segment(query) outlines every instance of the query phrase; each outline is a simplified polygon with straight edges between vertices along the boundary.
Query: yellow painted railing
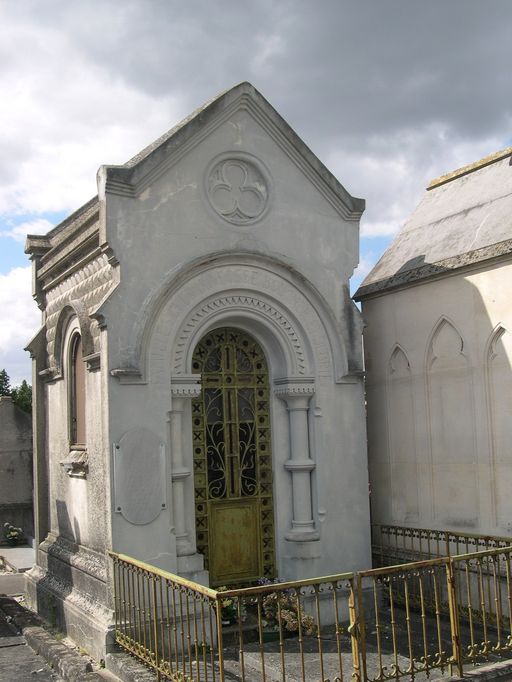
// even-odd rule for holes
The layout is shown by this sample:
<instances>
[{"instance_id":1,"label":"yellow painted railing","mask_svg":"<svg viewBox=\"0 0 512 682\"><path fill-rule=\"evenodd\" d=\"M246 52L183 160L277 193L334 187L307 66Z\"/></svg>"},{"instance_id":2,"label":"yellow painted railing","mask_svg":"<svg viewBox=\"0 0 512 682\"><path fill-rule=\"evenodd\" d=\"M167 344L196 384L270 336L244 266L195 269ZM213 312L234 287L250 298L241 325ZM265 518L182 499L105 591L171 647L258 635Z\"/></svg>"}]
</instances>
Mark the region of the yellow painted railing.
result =
<instances>
[{"instance_id":1,"label":"yellow painted railing","mask_svg":"<svg viewBox=\"0 0 512 682\"><path fill-rule=\"evenodd\" d=\"M510 546L512 538L497 536L472 534L446 530L439 530L372 523L372 546L374 566L382 566L454 555Z\"/></svg>"},{"instance_id":2,"label":"yellow painted railing","mask_svg":"<svg viewBox=\"0 0 512 682\"><path fill-rule=\"evenodd\" d=\"M157 679L190 682L240 680L244 682L287 680L338 682L351 678L357 682L382 682L393 679L408 678L437 669L462 674L465 665L512 656L512 615L511 546L485 550L300 581L267 584L237 590L213 590L113 552L117 643L155 671Z\"/></svg>"}]
</instances>

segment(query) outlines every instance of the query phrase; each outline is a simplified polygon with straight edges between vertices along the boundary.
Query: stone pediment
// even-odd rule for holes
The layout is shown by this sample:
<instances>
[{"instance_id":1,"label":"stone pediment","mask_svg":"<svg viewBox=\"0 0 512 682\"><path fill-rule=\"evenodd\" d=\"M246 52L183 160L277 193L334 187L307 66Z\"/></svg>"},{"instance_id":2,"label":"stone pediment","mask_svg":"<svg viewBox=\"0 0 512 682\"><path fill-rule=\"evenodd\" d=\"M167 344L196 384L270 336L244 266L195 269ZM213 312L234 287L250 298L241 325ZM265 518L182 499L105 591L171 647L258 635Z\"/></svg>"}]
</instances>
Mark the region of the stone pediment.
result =
<instances>
[{"instance_id":1,"label":"stone pediment","mask_svg":"<svg viewBox=\"0 0 512 682\"><path fill-rule=\"evenodd\" d=\"M332 174L302 141L294 131L259 92L251 84L244 82L214 98L155 141L122 166L103 165L98 172L98 180L100 199L105 193L131 197L138 196L210 134L239 111L244 111L254 118L267 133L345 220L359 220L365 205L364 200L352 197ZM210 170L211 175L207 183L215 181L211 179L222 175L227 186L226 175L239 176L250 187L242 198L244 206L240 209L231 198L227 207L220 199L221 191L214 193L222 211L234 213L233 224L242 224L264 212L266 195L265 169L242 154L236 154L234 159L216 159ZM230 161L230 168L222 168L222 162Z\"/></svg>"}]
</instances>

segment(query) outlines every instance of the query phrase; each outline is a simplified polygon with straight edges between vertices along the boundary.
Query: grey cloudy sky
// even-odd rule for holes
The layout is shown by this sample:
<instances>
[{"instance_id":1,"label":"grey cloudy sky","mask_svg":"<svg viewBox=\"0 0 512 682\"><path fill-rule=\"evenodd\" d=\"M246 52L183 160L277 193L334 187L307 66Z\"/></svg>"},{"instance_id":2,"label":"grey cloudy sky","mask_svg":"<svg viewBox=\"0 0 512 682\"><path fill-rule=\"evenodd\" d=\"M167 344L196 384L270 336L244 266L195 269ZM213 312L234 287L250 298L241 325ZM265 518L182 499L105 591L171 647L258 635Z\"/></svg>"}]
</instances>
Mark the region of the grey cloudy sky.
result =
<instances>
[{"instance_id":1,"label":"grey cloudy sky","mask_svg":"<svg viewBox=\"0 0 512 682\"><path fill-rule=\"evenodd\" d=\"M213 95L245 79L253 83L351 192L368 200L362 228L360 275L374 262L422 193L428 179L511 144L512 96L511 56L512 2L508 0L279 0L229 0L176 2L169 0L0 0L0 85L2 100L0 119L0 306L10 314L7 326L0 331L0 367L5 366L16 382L27 375L29 364L20 349L38 323L38 315L29 293L29 272L22 255L24 233L44 231L95 193L95 173L101 163L122 163Z\"/></svg>"}]
</instances>

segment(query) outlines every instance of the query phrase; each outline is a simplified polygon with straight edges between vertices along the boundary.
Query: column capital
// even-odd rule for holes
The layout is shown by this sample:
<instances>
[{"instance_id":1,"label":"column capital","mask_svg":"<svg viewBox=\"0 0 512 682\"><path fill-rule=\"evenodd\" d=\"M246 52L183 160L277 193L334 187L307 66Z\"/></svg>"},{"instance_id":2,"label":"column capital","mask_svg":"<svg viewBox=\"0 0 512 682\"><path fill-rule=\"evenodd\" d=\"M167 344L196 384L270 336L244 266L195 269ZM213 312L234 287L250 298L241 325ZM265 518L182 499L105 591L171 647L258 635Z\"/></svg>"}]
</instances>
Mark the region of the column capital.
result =
<instances>
[{"instance_id":1,"label":"column capital","mask_svg":"<svg viewBox=\"0 0 512 682\"><path fill-rule=\"evenodd\" d=\"M315 381L313 377L287 377L274 380L274 391L275 395L286 402L289 409L307 409L311 397L315 392Z\"/></svg>"},{"instance_id":2,"label":"column capital","mask_svg":"<svg viewBox=\"0 0 512 682\"><path fill-rule=\"evenodd\" d=\"M191 399L200 395L201 389L201 374L182 374L171 377L171 394L173 398L185 398Z\"/></svg>"}]
</instances>

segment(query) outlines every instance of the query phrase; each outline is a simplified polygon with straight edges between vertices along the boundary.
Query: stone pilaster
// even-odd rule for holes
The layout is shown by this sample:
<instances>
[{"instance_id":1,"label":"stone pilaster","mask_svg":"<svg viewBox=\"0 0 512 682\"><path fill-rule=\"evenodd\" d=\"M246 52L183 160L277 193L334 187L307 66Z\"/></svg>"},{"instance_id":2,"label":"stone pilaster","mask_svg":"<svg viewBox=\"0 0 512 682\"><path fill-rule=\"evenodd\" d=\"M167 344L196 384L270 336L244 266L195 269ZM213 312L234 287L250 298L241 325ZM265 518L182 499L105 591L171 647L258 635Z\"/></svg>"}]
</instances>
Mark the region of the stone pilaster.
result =
<instances>
[{"instance_id":1,"label":"stone pilaster","mask_svg":"<svg viewBox=\"0 0 512 682\"><path fill-rule=\"evenodd\" d=\"M309 404L314 391L314 380L309 378L301 377L275 380L274 389L275 394L286 403L289 415L289 430L290 456L284 466L290 472L292 479L292 521L290 530L286 535L286 539L298 542L317 540L319 536L313 517L312 502L311 473L316 466L310 455L309 430L308 426Z\"/></svg>"},{"instance_id":2,"label":"stone pilaster","mask_svg":"<svg viewBox=\"0 0 512 682\"><path fill-rule=\"evenodd\" d=\"M180 574L188 574L203 570L202 557L196 553L195 528L191 527L191 521L190 516L187 512L187 499L194 495L192 453L186 456L184 444L186 440L184 432L184 413L189 402L200 394L201 388L201 378L199 374L176 375L171 381L171 392L172 400L171 409L168 414L168 420L170 431L171 467L172 493L174 525L178 563L178 570Z\"/></svg>"}]
</instances>

